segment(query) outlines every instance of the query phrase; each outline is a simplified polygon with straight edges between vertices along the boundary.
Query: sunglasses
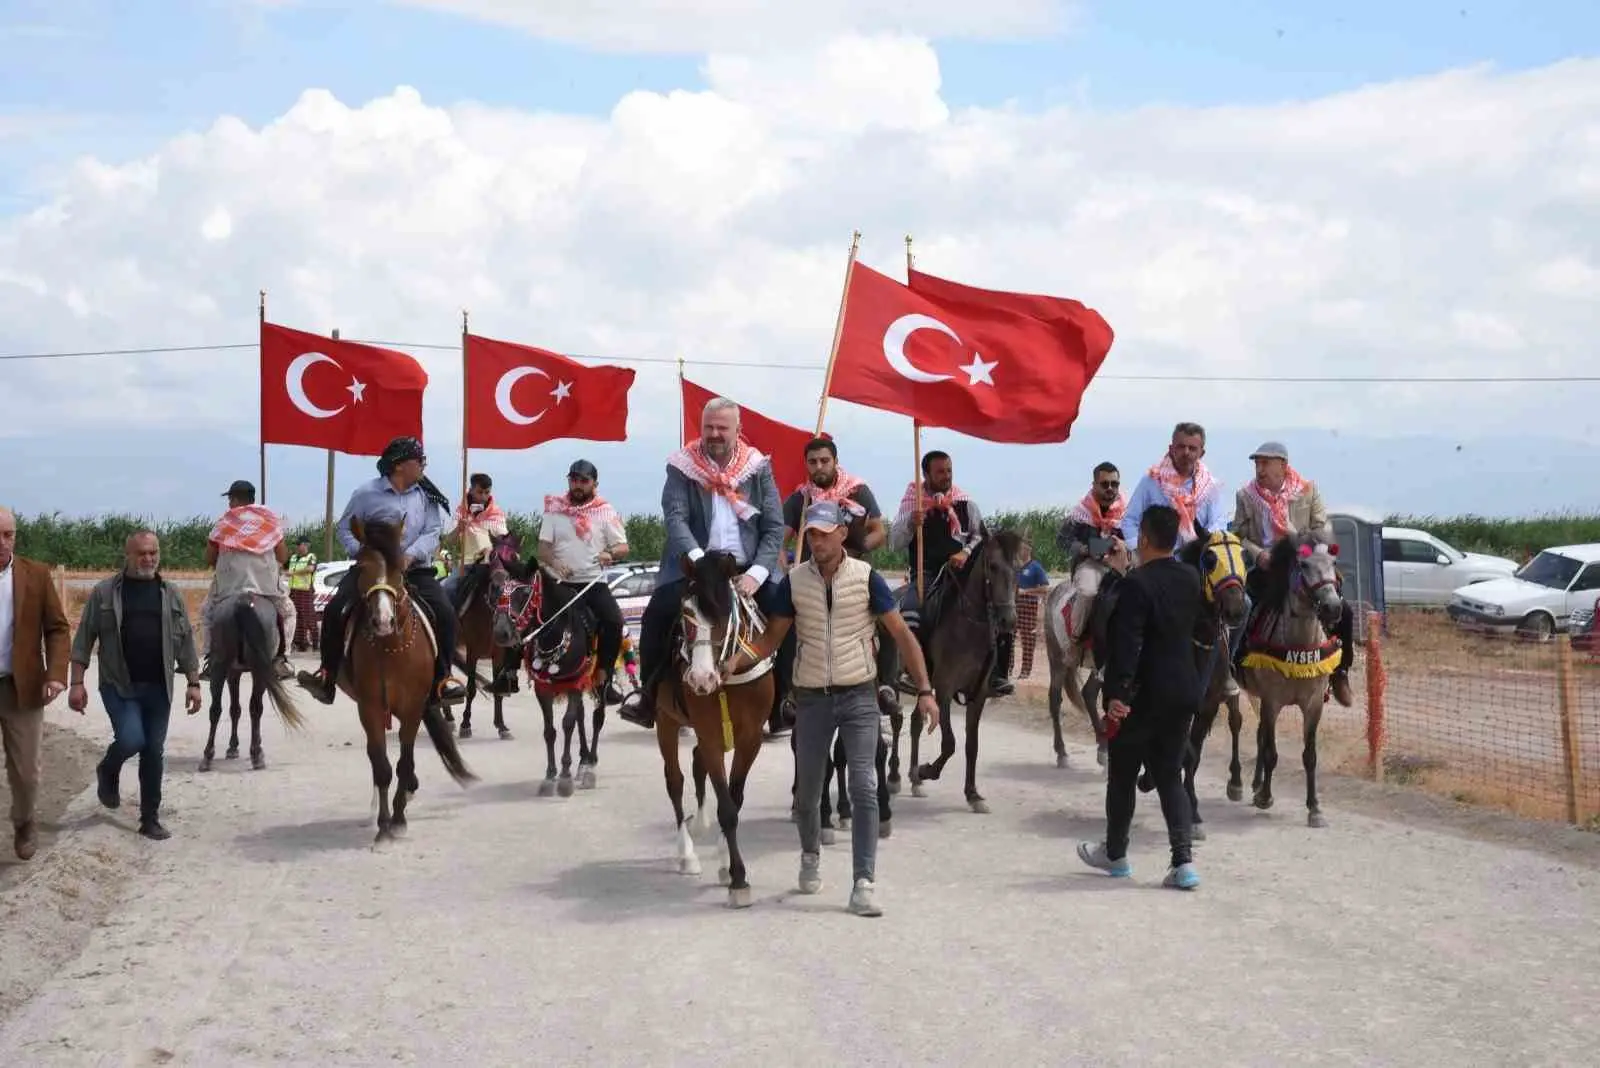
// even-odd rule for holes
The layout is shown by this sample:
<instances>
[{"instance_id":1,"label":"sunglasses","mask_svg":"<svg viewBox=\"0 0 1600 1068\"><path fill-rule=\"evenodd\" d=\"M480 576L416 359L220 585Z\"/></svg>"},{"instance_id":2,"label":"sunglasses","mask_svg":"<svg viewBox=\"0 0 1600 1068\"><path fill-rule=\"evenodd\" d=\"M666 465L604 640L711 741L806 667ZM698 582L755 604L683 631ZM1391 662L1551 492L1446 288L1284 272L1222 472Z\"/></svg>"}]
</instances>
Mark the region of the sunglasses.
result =
<instances>
[{"instance_id":1,"label":"sunglasses","mask_svg":"<svg viewBox=\"0 0 1600 1068\"><path fill-rule=\"evenodd\" d=\"M1097 488L1108 489L1115 489L1120 488L1120 481L1101 481L1097 483Z\"/></svg>"}]
</instances>

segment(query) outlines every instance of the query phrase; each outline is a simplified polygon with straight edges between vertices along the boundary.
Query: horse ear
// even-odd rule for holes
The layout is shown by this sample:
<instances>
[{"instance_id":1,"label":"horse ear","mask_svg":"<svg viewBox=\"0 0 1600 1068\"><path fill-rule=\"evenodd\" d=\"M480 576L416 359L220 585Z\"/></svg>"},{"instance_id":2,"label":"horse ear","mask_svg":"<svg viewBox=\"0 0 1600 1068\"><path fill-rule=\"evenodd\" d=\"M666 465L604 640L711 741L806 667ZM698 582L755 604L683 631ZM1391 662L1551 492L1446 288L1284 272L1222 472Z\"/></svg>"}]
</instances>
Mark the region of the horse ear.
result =
<instances>
[{"instance_id":1,"label":"horse ear","mask_svg":"<svg viewBox=\"0 0 1600 1068\"><path fill-rule=\"evenodd\" d=\"M356 516L351 518L351 530L352 534L359 544L365 544L365 526L360 517Z\"/></svg>"},{"instance_id":2,"label":"horse ear","mask_svg":"<svg viewBox=\"0 0 1600 1068\"><path fill-rule=\"evenodd\" d=\"M405 535L406 519L404 515L400 515L397 530L397 540L401 545L405 545Z\"/></svg>"},{"instance_id":3,"label":"horse ear","mask_svg":"<svg viewBox=\"0 0 1600 1068\"><path fill-rule=\"evenodd\" d=\"M739 573L739 568L737 562L731 554L724 554L719 557L719 569L723 576L731 580Z\"/></svg>"}]
</instances>

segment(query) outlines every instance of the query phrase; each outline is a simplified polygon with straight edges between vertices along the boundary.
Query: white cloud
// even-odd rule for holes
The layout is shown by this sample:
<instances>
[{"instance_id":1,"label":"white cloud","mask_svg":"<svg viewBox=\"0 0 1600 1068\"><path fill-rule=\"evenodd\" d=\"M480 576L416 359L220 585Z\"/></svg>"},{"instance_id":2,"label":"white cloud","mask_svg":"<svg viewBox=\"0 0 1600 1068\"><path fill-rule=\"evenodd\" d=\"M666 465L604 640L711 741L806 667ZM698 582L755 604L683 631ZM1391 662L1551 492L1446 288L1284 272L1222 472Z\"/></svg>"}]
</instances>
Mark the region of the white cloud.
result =
<instances>
[{"instance_id":1,"label":"white cloud","mask_svg":"<svg viewBox=\"0 0 1600 1068\"><path fill-rule=\"evenodd\" d=\"M811 0L803 4L765 0L503 0L389 0L397 5L436 10L511 27L541 38L598 49L621 52L781 52L848 34L913 33L930 38L1006 38L1064 31L1071 26L1078 0L992 0L980 5L957 0Z\"/></svg>"},{"instance_id":2,"label":"white cloud","mask_svg":"<svg viewBox=\"0 0 1600 1068\"><path fill-rule=\"evenodd\" d=\"M311 89L284 115L259 129L225 116L139 160L80 160L37 211L0 221L0 346L9 351L252 341L257 289L266 288L273 320L350 337L451 344L464 306L477 332L582 353L763 362L741 370L690 367L691 377L798 424L813 421L851 229L864 230L863 260L898 276L909 230L923 269L974 284L1075 296L1102 310L1119 334L1106 374L1475 375L1592 373L1600 209L1600 62L1577 61L1510 75L1479 68L1270 107L1152 108L1116 113L951 109L940 99L937 57L923 42L850 36L775 63L712 56L705 90L628 94L603 118L427 103L406 87L357 107ZM1347 433L1588 434L1595 386L1304 386L1103 381L1091 389L1078 438L1105 426L1150 425L1153 461L1165 426L1187 417L1218 427L1338 428ZM1 364L0 433L14 438L61 427L173 427L254 433L256 391L251 353ZM641 368L631 433L651 465L669 447L677 408L670 363ZM436 383L428 403L430 441L447 454L459 439L459 357L446 351L421 353ZM905 421L834 403L828 425L890 463L903 460Z\"/></svg>"}]
</instances>

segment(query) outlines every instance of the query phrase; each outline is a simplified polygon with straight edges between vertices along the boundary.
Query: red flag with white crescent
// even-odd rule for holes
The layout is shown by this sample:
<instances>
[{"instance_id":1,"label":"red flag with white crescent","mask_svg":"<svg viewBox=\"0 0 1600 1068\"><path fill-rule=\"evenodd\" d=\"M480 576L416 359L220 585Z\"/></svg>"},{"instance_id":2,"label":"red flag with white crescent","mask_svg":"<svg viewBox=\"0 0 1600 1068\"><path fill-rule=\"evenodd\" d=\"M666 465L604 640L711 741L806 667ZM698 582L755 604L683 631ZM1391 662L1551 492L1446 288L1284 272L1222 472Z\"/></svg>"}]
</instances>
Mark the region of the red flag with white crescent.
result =
<instances>
[{"instance_id":1,"label":"red flag with white crescent","mask_svg":"<svg viewBox=\"0 0 1600 1068\"><path fill-rule=\"evenodd\" d=\"M466 448L522 450L550 440L626 441L628 397L636 372L631 369L603 365L589 366L548 350L468 334L466 341Z\"/></svg>"},{"instance_id":2,"label":"red flag with white crescent","mask_svg":"<svg viewBox=\"0 0 1600 1068\"><path fill-rule=\"evenodd\" d=\"M356 455L379 455L393 438L403 436L422 437L423 396L429 379L419 362L410 355L376 346L330 338L264 322L260 334L261 443L307 446Z\"/></svg>"}]
</instances>

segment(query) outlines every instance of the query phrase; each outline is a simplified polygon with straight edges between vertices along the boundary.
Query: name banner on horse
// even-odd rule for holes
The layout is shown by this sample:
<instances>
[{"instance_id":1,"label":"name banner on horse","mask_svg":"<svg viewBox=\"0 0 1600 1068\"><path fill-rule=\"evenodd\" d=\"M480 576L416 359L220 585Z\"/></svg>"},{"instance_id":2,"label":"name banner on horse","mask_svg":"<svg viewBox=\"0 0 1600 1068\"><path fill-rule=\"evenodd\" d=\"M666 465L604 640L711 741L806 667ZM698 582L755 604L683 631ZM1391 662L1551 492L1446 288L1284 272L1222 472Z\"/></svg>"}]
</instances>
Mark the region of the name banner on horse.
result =
<instances>
[{"instance_id":1,"label":"name banner on horse","mask_svg":"<svg viewBox=\"0 0 1600 1068\"><path fill-rule=\"evenodd\" d=\"M635 370L611 366L590 366L543 349L467 334L465 346L466 448L521 450L552 440L626 441L629 393L635 378Z\"/></svg>"}]
</instances>

